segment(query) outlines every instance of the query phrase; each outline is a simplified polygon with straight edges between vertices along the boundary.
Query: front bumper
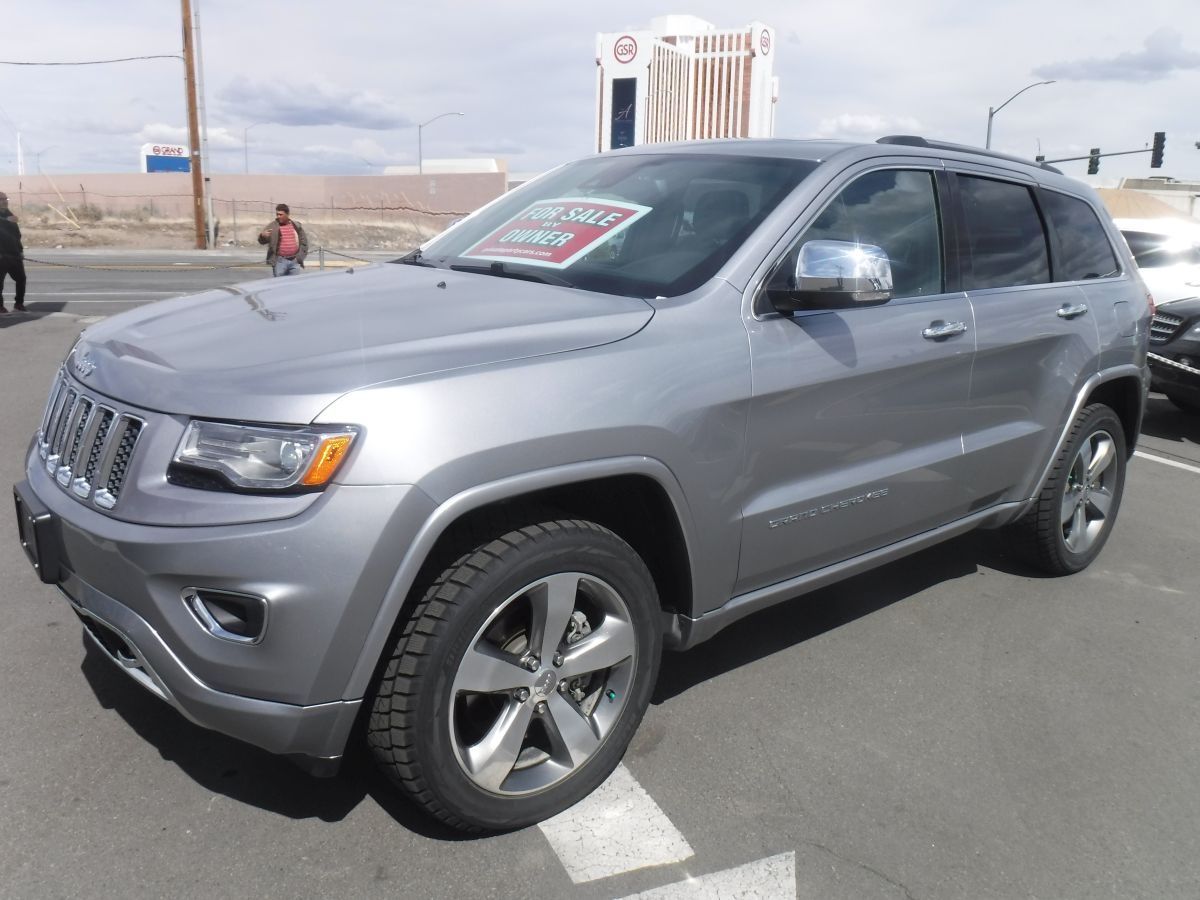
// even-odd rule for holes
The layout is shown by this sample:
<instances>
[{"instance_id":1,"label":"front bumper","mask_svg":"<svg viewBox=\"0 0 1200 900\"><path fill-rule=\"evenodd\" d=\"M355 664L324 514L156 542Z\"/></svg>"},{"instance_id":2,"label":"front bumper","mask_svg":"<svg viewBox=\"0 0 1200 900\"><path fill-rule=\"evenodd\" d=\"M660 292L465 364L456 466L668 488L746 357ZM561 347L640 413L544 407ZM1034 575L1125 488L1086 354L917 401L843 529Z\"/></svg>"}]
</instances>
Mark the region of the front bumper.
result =
<instances>
[{"instance_id":1,"label":"front bumper","mask_svg":"<svg viewBox=\"0 0 1200 900\"><path fill-rule=\"evenodd\" d=\"M1200 308L1200 298L1189 298L1162 305L1156 312L1151 325L1149 357L1153 388L1170 396L1200 404Z\"/></svg>"},{"instance_id":2,"label":"front bumper","mask_svg":"<svg viewBox=\"0 0 1200 900\"><path fill-rule=\"evenodd\" d=\"M1200 342L1191 342L1179 341L1177 347L1173 347L1177 355L1169 356L1153 352L1148 355L1151 372L1153 389L1171 395L1178 396L1200 404ZM1176 356L1181 356L1192 364L1183 362Z\"/></svg>"},{"instance_id":3,"label":"front bumper","mask_svg":"<svg viewBox=\"0 0 1200 900\"><path fill-rule=\"evenodd\" d=\"M53 545L44 555L53 561L50 577L67 598L94 644L133 678L196 723L276 753L328 759L341 755L363 700L343 695L400 558L432 505L421 491L402 485L362 487L333 486L301 514L286 520L193 527L146 526L120 521L75 500L49 477L34 451L26 467L27 480L15 488L27 508L40 514L39 539ZM226 641L208 631L184 601L185 589L197 586L264 597L270 609L263 640L254 644Z\"/></svg>"},{"instance_id":4,"label":"front bumper","mask_svg":"<svg viewBox=\"0 0 1200 900\"><path fill-rule=\"evenodd\" d=\"M71 572L59 587L84 624L84 630L94 645L146 689L155 694L196 724L237 738L272 752L316 759L332 759L341 756L362 700L333 702L306 706L260 700L214 690L188 669L147 622L122 604L84 583Z\"/></svg>"}]
</instances>

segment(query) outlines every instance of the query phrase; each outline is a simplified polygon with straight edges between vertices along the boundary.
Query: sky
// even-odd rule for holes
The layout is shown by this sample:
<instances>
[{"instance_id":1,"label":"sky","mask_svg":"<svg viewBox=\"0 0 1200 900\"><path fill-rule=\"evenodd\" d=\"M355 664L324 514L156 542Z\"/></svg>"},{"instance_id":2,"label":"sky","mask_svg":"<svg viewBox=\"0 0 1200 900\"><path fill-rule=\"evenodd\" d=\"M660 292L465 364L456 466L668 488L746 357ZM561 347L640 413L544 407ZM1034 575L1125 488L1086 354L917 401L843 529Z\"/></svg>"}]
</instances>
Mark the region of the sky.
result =
<instances>
[{"instance_id":1,"label":"sky","mask_svg":"<svg viewBox=\"0 0 1200 900\"><path fill-rule=\"evenodd\" d=\"M699 16L724 29L760 21L778 29L776 137L869 140L894 132L983 146L989 111L1033 81L1055 81L1026 91L994 115L992 148L1029 158L1040 152L1049 159L1148 148L1155 130L1167 132L1165 166L1151 170L1148 153L1102 159L1097 185L1153 174L1200 181L1200 21L1195 0L995 0L983 4L954 0L842 0L830 2L681 0L662 6L631 0L538 0L409 2L405 0L191 0L199 11L210 172L380 174L387 165L412 165L417 160L418 124L454 111L421 129L423 157L500 157L512 173L536 173L594 150L597 33L647 28L651 17L675 13ZM16 174L19 131L28 173L139 172L139 148L146 142L187 143L183 66L177 57L85 66L8 65L182 54L181 5L173 0L36 0L7 0L0 46L0 173ZM1086 161L1059 164L1067 174L1083 176Z\"/></svg>"}]
</instances>

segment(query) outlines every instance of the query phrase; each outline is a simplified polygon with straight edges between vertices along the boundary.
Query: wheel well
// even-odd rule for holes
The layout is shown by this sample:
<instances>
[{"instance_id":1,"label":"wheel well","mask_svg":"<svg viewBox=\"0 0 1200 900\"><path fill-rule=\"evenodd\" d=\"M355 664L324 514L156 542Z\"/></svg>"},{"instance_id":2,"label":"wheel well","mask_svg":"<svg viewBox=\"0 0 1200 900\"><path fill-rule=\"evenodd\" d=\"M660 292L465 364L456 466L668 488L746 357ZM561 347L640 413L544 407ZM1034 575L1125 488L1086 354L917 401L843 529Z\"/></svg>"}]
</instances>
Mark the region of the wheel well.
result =
<instances>
[{"instance_id":1,"label":"wheel well","mask_svg":"<svg viewBox=\"0 0 1200 900\"><path fill-rule=\"evenodd\" d=\"M646 476L626 475L562 485L502 500L469 511L451 524L441 535L422 568L417 585L427 582L430 572L437 573L469 548L512 527L528 523L531 517L575 518L590 520L611 530L628 543L645 562L656 584L661 607L667 612L690 611L692 598L691 571L686 544L675 511L667 494L657 482Z\"/></svg>"},{"instance_id":2,"label":"wheel well","mask_svg":"<svg viewBox=\"0 0 1200 900\"><path fill-rule=\"evenodd\" d=\"M1105 382L1097 386L1088 397L1087 403L1103 403L1113 409L1122 423L1125 439L1127 455L1132 456L1140 428L1143 411L1143 395L1140 382L1136 378L1128 377Z\"/></svg>"}]
</instances>

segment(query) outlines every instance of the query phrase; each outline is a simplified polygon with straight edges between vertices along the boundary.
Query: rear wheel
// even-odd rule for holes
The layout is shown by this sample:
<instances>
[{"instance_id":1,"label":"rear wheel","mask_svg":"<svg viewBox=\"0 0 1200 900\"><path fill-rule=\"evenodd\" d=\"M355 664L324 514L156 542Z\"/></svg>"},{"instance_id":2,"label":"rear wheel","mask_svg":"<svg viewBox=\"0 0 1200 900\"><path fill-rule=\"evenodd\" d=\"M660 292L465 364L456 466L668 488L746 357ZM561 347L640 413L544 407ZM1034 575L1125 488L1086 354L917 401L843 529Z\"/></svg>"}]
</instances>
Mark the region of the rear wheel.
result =
<instances>
[{"instance_id":1,"label":"rear wheel","mask_svg":"<svg viewBox=\"0 0 1200 900\"><path fill-rule=\"evenodd\" d=\"M368 741L385 771L417 802L449 825L470 830L520 827L554 815L590 793L615 769L646 708L657 672L661 646L658 599L651 576L639 556L619 536L591 522L558 519L515 529L481 544L445 569L426 591L396 643L373 701Z\"/></svg>"},{"instance_id":2,"label":"rear wheel","mask_svg":"<svg viewBox=\"0 0 1200 900\"><path fill-rule=\"evenodd\" d=\"M1065 575L1082 570L1098 555L1111 532L1120 505L1125 477L1126 453L1123 426L1112 409L1102 404L1093 404L1080 412L1033 508L1010 528L1014 549L1032 565L1050 574Z\"/></svg>"}]
</instances>

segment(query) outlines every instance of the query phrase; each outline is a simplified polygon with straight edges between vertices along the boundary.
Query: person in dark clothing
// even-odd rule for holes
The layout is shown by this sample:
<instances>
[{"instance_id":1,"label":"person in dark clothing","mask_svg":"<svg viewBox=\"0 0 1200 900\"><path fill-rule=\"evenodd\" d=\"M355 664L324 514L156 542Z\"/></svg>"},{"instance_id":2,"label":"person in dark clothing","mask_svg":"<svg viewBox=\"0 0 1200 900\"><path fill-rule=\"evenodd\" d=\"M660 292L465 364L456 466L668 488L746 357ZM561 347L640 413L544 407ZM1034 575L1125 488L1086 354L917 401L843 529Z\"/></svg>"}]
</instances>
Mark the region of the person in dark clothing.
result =
<instances>
[{"instance_id":1,"label":"person in dark clothing","mask_svg":"<svg viewBox=\"0 0 1200 900\"><path fill-rule=\"evenodd\" d=\"M5 276L11 276L15 284L14 311L26 311L24 301L26 286L26 275L23 262L23 248L20 231L16 217L9 211L7 194L0 192L0 313L8 313L3 304L3 285Z\"/></svg>"}]
</instances>

